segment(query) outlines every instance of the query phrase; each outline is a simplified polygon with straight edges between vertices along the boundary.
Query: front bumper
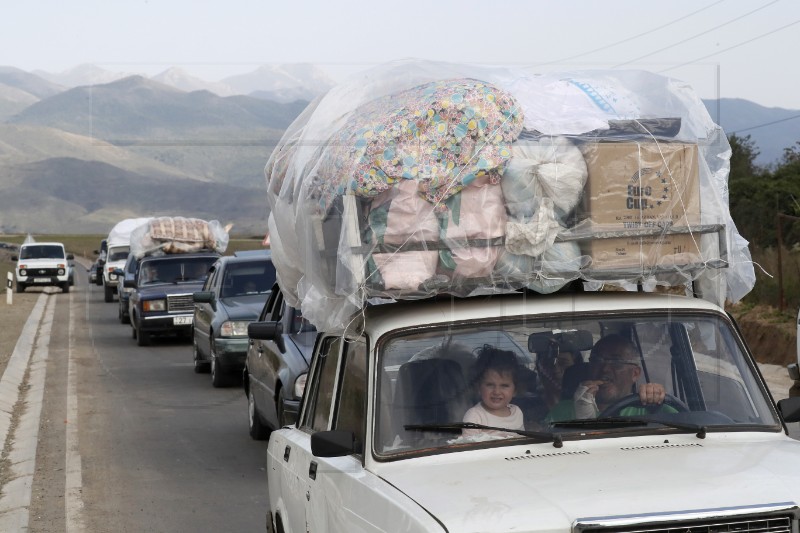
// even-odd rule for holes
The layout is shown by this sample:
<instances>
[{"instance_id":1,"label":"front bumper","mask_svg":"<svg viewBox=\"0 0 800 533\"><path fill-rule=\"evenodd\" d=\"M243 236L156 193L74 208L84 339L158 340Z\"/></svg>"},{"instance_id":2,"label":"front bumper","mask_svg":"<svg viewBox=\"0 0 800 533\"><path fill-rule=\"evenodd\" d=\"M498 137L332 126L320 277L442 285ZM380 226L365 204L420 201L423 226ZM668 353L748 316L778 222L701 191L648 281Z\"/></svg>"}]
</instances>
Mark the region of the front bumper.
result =
<instances>
[{"instance_id":1,"label":"front bumper","mask_svg":"<svg viewBox=\"0 0 800 533\"><path fill-rule=\"evenodd\" d=\"M51 286L60 285L68 282L70 280L66 274L63 276L17 276L17 283L26 285L27 286L34 286L38 285L43 286Z\"/></svg>"},{"instance_id":2,"label":"front bumper","mask_svg":"<svg viewBox=\"0 0 800 533\"><path fill-rule=\"evenodd\" d=\"M239 372L244 369L249 342L249 338L217 338L214 340L215 346L215 351L218 363L223 370L227 372Z\"/></svg>"},{"instance_id":3,"label":"front bumper","mask_svg":"<svg viewBox=\"0 0 800 533\"><path fill-rule=\"evenodd\" d=\"M187 313L181 314L177 314L150 316L145 316L140 322L139 326L142 332L158 334L172 333L179 334L189 334L192 330L192 326L193 314Z\"/></svg>"}]
</instances>

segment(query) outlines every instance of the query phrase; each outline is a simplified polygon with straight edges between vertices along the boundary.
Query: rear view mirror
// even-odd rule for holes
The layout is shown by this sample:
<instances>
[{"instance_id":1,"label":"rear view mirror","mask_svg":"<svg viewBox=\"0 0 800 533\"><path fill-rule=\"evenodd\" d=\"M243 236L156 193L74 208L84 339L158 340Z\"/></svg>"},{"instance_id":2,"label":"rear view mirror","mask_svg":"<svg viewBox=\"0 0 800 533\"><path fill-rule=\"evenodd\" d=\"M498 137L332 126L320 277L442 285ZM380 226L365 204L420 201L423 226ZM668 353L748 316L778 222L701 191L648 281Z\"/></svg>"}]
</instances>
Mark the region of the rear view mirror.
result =
<instances>
[{"instance_id":1,"label":"rear view mirror","mask_svg":"<svg viewBox=\"0 0 800 533\"><path fill-rule=\"evenodd\" d=\"M548 351L556 344L563 349L583 351L590 350L594 344L593 337L590 331L586 330L568 330L570 331L548 332L539 332L529 335L528 340L528 350L533 353L544 353Z\"/></svg>"}]
</instances>

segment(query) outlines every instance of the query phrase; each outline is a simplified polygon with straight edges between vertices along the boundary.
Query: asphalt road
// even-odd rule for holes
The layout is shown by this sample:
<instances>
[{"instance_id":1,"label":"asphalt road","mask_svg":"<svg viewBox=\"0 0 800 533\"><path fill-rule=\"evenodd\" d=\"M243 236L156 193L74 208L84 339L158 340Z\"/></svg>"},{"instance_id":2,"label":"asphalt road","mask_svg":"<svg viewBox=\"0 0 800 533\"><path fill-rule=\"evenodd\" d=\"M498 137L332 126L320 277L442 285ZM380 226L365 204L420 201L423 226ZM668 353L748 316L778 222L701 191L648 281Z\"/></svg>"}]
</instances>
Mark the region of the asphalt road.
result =
<instances>
[{"instance_id":1,"label":"asphalt road","mask_svg":"<svg viewBox=\"0 0 800 533\"><path fill-rule=\"evenodd\" d=\"M8 435L0 471L0 531L79 532L131 532L264 531L267 499L266 443L251 440L247 431L246 399L240 387L213 389L208 374L194 374L191 362L191 347L187 340L156 342L150 347L137 347L129 326L118 323L116 303L104 303L102 287L91 285L80 275L69 295L46 288L37 302L0 384L0 437Z\"/></svg>"}]
</instances>

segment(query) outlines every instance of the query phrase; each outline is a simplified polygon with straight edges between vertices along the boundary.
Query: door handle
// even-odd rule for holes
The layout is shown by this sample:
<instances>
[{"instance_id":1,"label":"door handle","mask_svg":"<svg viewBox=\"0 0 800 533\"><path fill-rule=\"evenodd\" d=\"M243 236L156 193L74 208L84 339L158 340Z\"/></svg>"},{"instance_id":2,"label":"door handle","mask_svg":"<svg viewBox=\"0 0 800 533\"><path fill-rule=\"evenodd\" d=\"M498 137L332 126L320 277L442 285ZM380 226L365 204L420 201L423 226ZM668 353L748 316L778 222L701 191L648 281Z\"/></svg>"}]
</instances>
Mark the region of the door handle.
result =
<instances>
[{"instance_id":1,"label":"door handle","mask_svg":"<svg viewBox=\"0 0 800 533\"><path fill-rule=\"evenodd\" d=\"M317 468L317 464L314 460L310 463L309 470L309 477L313 480L317 479L316 478Z\"/></svg>"},{"instance_id":2,"label":"door handle","mask_svg":"<svg viewBox=\"0 0 800 533\"><path fill-rule=\"evenodd\" d=\"M284 455L283 457L285 462L288 462L290 455L290 450L291 452L290 446L287 445L285 448Z\"/></svg>"}]
</instances>

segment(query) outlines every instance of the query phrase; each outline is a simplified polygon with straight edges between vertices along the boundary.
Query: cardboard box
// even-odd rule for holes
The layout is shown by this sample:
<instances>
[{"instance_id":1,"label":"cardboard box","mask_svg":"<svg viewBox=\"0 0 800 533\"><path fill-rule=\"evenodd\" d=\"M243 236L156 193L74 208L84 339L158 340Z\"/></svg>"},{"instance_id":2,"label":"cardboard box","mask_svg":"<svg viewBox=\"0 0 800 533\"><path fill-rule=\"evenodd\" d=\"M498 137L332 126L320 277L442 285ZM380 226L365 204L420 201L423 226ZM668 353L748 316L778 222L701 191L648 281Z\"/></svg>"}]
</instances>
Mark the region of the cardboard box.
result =
<instances>
[{"instance_id":1,"label":"cardboard box","mask_svg":"<svg viewBox=\"0 0 800 533\"><path fill-rule=\"evenodd\" d=\"M654 142L604 142L585 145L583 150L588 169L588 177L584 198L584 215L593 231L632 231L651 228L687 227L700 224L700 200L697 146L693 144ZM661 234L656 236L595 239L585 243L584 253L592 257L592 268L648 267L658 265L678 265L699 261L699 235L675 235Z\"/></svg>"}]
</instances>

